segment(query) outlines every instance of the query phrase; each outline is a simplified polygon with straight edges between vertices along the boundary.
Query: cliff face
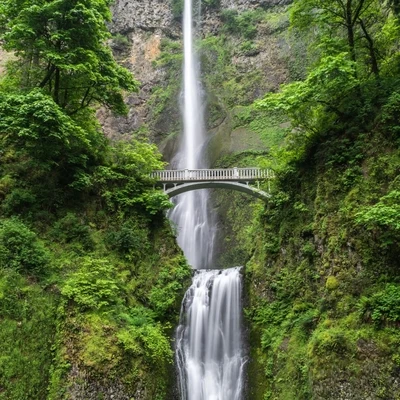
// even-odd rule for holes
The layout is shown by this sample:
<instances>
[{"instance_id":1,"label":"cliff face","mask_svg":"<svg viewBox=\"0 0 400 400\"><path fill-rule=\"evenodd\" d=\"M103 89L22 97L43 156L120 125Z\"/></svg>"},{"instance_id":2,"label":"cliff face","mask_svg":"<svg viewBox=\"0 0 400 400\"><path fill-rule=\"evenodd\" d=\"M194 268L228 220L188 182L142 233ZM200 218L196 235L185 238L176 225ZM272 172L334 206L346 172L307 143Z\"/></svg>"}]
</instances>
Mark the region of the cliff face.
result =
<instances>
[{"instance_id":1,"label":"cliff face","mask_svg":"<svg viewBox=\"0 0 400 400\"><path fill-rule=\"evenodd\" d=\"M106 109L99 110L98 115L103 124L105 133L111 138L118 139L142 128L149 122L149 101L153 88L165 80L165 72L162 68L158 68L153 65L161 53L161 41L170 36L179 37L179 27L174 22L171 8L168 3L159 0L155 1L145 0L128 2L122 1L115 2L112 9L113 19L110 28L114 38L111 44L115 54L121 64L129 68L140 83L140 93L127 96L126 101L129 107L129 114L125 117L115 117Z\"/></svg>"},{"instance_id":2,"label":"cliff face","mask_svg":"<svg viewBox=\"0 0 400 400\"><path fill-rule=\"evenodd\" d=\"M213 163L223 154L245 150L265 150L269 145L237 121L233 121L240 107L248 105L268 91L276 88L289 77L290 44L286 41L284 33L288 23L285 6L291 1L285 0L270 0L266 1L244 0L236 1L224 0L217 6L203 9L198 43L203 69L203 84L207 92L208 126L212 138L210 156ZM127 117L114 118L105 110L99 110L99 116L107 135L115 139L130 135L134 132L148 134L152 140L158 143L166 159L170 160L176 148L176 139L181 131L179 99L181 84L182 46L180 11L176 11L173 2L138 0L129 2L117 1L113 7L113 20L110 28L114 36L112 45L119 61L130 69L141 84L140 94L127 96L127 102L131 107ZM244 146L242 139L244 131L248 133Z\"/></svg>"},{"instance_id":3,"label":"cliff face","mask_svg":"<svg viewBox=\"0 0 400 400\"><path fill-rule=\"evenodd\" d=\"M313 150L306 162L299 163L291 170L281 175L269 204L257 209L257 218L250 224L241 219L246 231L251 233L248 248L252 256L246 267L247 288L250 301L247 312L251 322L251 359L249 371L251 399L265 399L284 400L288 399L321 400L398 399L400 395L399 341L399 311L400 298L398 253L399 249L399 233L391 229L390 225L369 227L359 223L359 216L386 207L390 208L388 198L395 195L399 186L399 144L383 131L377 122L377 129L371 131L367 137L360 137L349 142L344 131L326 139L326 143ZM397 168L387 167L383 175L378 171L383 164ZM360 160L358 173L351 175L358 168L355 156ZM371 200L378 205L371 208Z\"/></svg>"}]
</instances>

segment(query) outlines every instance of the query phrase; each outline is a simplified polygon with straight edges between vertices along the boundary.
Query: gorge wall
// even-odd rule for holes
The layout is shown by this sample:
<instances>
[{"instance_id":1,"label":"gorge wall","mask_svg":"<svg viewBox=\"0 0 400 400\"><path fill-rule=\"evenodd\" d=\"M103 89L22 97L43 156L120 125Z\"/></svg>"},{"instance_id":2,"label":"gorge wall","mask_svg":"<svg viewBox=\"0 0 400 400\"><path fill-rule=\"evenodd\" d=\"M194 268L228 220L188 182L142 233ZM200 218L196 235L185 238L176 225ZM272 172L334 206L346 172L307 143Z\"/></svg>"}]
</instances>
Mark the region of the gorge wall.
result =
<instances>
[{"instance_id":1,"label":"gorge wall","mask_svg":"<svg viewBox=\"0 0 400 400\"><path fill-rule=\"evenodd\" d=\"M285 6L291 1L223 1L213 6L203 5L203 15L198 43L203 71L203 83L207 94L208 114L208 126L211 136L210 156L214 164L222 155L247 150L266 150L270 144L268 139L262 140L254 130L246 126L245 114L250 111L240 108L248 106L267 91L277 89L281 83L287 81L292 73L290 60L294 57L295 52L285 36L288 20ZM118 2L113 6L113 21L110 28L115 37L111 44L119 61L132 71L141 84L140 94L127 97L127 103L131 106L128 117L113 118L105 109L98 112L107 136L115 138L133 134L148 134L159 146L168 162L174 152L177 135L180 131L179 95L181 88L182 45L180 16L181 10L179 1L165 2L146 1Z\"/></svg>"},{"instance_id":2,"label":"gorge wall","mask_svg":"<svg viewBox=\"0 0 400 400\"><path fill-rule=\"evenodd\" d=\"M262 98L266 92L278 90L280 84L303 76L305 68L304 54L306 46L303 40L294 40L288 34L289 19L288 6L292 1L229 1L203 2L202 17L197 45L202 66L202 80L207 99L206 121L210 139L208 150L211 165L224 167L235 166L258 165L254 158L268 153L269 149L280 145L290 125L283 116L276 113L260 113L253 105L254 100ZM180 100L182 57L182 32L181 22L182 2L175 0L168 2L150 2L144 1L116 2L113 8L113 21L110 27L114 37L111 43L115 55L122 64L131 70L141 85L139 94L128 95L127 102L130 108L128 117L114 117L103 108L98 114L106 134L114 139L142 135L157 143L166 161L170 162L178 147L178 140L181 130ZM213 196L219 219L219 253L225 255L218 260L218 266L229 266L243 264L246 258L242 249L231 244L240 242L234 232L234 222L228 222L227 214L237 212L227 206L226 197L232 194L216 190ZM240 195L233 194L233 198L239 203L247 203L248 199ZM244 207L251 214L251 209Z\"/></svg>"}]
</instances>

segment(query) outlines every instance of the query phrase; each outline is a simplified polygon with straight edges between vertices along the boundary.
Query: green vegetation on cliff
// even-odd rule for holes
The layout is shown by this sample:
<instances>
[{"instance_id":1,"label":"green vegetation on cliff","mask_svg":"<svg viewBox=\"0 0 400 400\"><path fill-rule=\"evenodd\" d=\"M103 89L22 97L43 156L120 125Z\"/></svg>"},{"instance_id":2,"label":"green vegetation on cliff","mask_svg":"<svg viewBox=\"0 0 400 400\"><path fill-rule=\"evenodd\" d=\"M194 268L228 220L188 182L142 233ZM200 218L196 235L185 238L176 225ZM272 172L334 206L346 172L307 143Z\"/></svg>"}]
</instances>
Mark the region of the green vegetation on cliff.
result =
<instances>
[{"instance_id":1,"label":"green vegetation on cliff","mask_svg":"<svg viewBox=\"0 0 400 400\"><path fill-rule=\"evenodd\" d=\"M273 149L269 162L276 170L277 178L272 190L273 198L264 206L255 206L253 223L244 222L247 240L244 246L251 257L247 264L247 285L249 292L249 303L246 313L251 326L250 394L252 399L400 399L400 333L400 280L398 256L400 250L399 211L400 154L399 125L400 107L399 24L389 5L374 1L334 2L296 0L291 9L291 34L298 37L312 28L315 36L308 49L311 61L305 79L284 85L278 93L269 94L254 106L267 113L281 111L290 118L292 128L285 138L284 145Z\"/></svg>"},{"instance_id":2,"label":"green vegetation on cliff","mask_svg":"<svg viewBox=\"0 0 400 400\"><path fill-rule=\"evenodd\" d=\"M164 166L155 146L139 139L115 144L105 140L92 106L105 106L118 113L126 112L123 96L124 90L137 90L137 85L130 73L115 62L105 42L109 37L104 23L109 20L109 2L100 0L83 3L64 1L21 1L7 0L0 5L1 40L4 48L16 54L0 84L0 400L62 399L98 399L110 396L144 399L163 399L170 388L168 384L172 360L170 340L172 324L176 323L182 294L191 273L162 212L171 205L168 199L161 191L154 190L150 172Z\"/></svg>"}]
</instances>

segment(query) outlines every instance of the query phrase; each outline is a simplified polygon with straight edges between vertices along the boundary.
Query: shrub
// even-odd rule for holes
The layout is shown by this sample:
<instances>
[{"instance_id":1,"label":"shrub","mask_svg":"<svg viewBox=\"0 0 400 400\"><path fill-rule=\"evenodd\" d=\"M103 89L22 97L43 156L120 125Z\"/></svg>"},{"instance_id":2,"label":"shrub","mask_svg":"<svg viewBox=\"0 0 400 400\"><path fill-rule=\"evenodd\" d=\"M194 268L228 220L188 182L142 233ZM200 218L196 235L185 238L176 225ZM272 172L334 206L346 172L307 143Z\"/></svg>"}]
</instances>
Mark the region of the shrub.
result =
<instances>
[{"instance_id":1,"label":"shrub","mask_svg":"<svg viewBox=\"0 0 400 400\"><path fill-rule=\"evenodd\" d=\"M153 325L145 325L141 327L132 327L120 330L117 336L118 340L125 350L130 352L134 355L139 355L144 354L147 359L152 363L161 365L165 363L166 359L170 363L172 363L173 355L168 339L164 333L160 324L155 324Z\"/></svg>"},{"instance_id":2,"label":"shrub","mask_svg":"<svg viewBox=\"0 0 400 400\"><path fill-rule=\"evenodd\" d=\"M235 10L229 10L222 11L221 18L224 23L225 29L230 33L242 36L246 39L252 39L256 36L257 32L257 28L256 23L258 22L258 18L255 13L251 11L247 11L240 14Z\"/></svg>"},{"instance_id":3,"label":"shrub","mask_svg":"<svg viewBox=\"0 0 400 400\"><path fill-rule=\"evenodd\" d=\"M163 317L178 307L181 295L183 294L184 287L183 283L191 274L191 272L187 265L185 260L182 256L178 256L169 263L170 264L163 265L156 282L152 288L148 296L150 305L156 313L158 317Z\"/></svg>"},{"instance_id":4,"label":"shrub","mask_svg":"<svg viewBox=\"0 0 400 400\"><path fill-rule=\"evenodd\" d=\"M130 44L129 39L125 36L119 33L116 33L112 38L112 47L117 49L120 50L125 50Z\"/></svg>"},{"instance_id":5,"label":"shrub","mask_svg":"<svg viewBox=\"0 0 400 400\"><path fill-rule=\"evenodd\" d=\"M203 4L207 7L215 9L218 9L220 6L220 0L203 0Z\"/></svg>"},{"instance_id":6,"label":"shrub","mask_svg":"<svg viewBox=\"0 0 400 400\"><path fill-rule=\"evenodd\" d=\"M385 288L369 297L362 297L358 305L359 313L360 311L362 317L365 321L372 320L377 325L400 322L400 285L392 284L387 284Z\"/></svg>"},{"instance_id":7,"label":"shrub","mask_svg":"<svg viewBox=\"0 0 400 400\"><path fill-rule=\"evenodd\" d=\"M180 19L183 13L184 5L184 0L172 0L172 12L175 19Z\"/></svg>"},{"instance_id":8,"label":"shrub","mask_svg":"<svg viewBox=\"0 0 400 400\"><path fill-rule=\"evenodd\" d=\"M400 132L400 126L399 122L400 118L400 92L394 92L389 98L387 102L382 109L382 115L381 117L382 121L386 126L387 130L394 135L398 135Z\"/></svg>"},{"instance_id":9,"label":"shrub","mask_svg":"<svg viewBox=\"0 0 400 400\"><path fill-rule=\"evenodd\" d=\"M356 223L363 224L369 229L373 229L377 227L381 227L395 231L400 232L400 191L395 190L380 199L378 203L370 207L366 207L356 214Z\"/></svg>"},{"instance_id":10,"label":"shrub","mask_svg":"<svg viewBox=\"0 0 400 400\"><path fill-rule=\"evenodd\" d=\"M74 301L83 309L98 309L116 304L120 301L119 297L120 289L114 277L115 273L114 268L107 259L97 259L89 257L85 257L82 262L79 271L72 273L70 277L65 282L61 292L66 297Z\"/></svg>"},{"instance_id":11,"label":"shrub","mask_svg":"<svg viewBox=\"0 0 400 400\"><path fill-rule=\"evenodd\" d=\"M72 213L67 213L67 215L55 223L52 232L52 236L58 240L64 243L69 243L74 241L78 241L87 250L92 249L94 245L93 241L90 234L90 230L88 226L82 223L81 219Z\"/></svg>"},{"instance_id":12,"label":"shrub","mask_svg":"<svg viewBox=\"0 0 400 400\"><path fill-rule=\"evenodd\" d=\"M252 56L256 55L260 52L258 46L253 42L249 40L247 41L245 41L240 47L240 51L245 55L249 57Z\"/></svg>"},{"instance_id":13,"label":"shrub","mask_svg":"<svg viewBox=\"0 0 400 400\"><path fill-rule=\"evenodd\" d=\"M21 222L17 219L10 219L0 222L0 267L5 268L9 268L21 272L39 274L43 272L49 261L49 256L43 244L37 237L37 235Z\"/></svg>"},{"instance_id":14,"label":"shrub","mask_svg":"<svg viewBox=\"0 0 400 400\"><path fill-rule=\"evenodd\" d=\"M311 339L309 343L309 351L310 355L315 354L320 356L325 355L332 353L343 355L351 352L352 346L354 344L351 340L346 331L338 327L329 327L325 329L321 328L314 332Z\"/></svg>"},{"instance_id":15,"label":"shrub","mask_svg":"<svg viewBox=\"0 0 400 400\"><path fill-rule=\"evenodd\" d=\"M339 285L339 283L336 277L334 276L328 276L328 277L325 284L326 289L331 291L337 289Z\"/></svg>"},{"instance_id":16,"label":"shrub","mask_svg":"<svg viewBox=\"0 0 400 400\"><path fill-rule=\"evenodd\" d=\"M29 190L21 188L15 188L6 195L4 200L1 206L3 210L6 215L18 214L22 213L25 209L31 209L37 201L36 196Z\"/></svg>"},{"instance_id":17,"label":"shrub","mask_svg":"<svg viewBox=\"0 0 400 400\"><path fill-rule=\"evenodd\" d=\"M367 207L363 207L355 216L356 223L360 225L364 225L368 230L373 231L377 234L382 248L387 248L398 243L400 236L400 191L394 190L380 199L375 205Z\"/></svg>"},{"instance_id":18,"label":"shrub","mask_svg":"<svg viewBox=\"0 0 400 400\"><path fill-rule=\"evenodd\" d=\"M136 261L149 250L150 244L148 237L149 233L147 226L134 219L130 219L122 224L121 229L109 233L106 238L107 244L111 249L115 250L129 260Z\"/></svg>"},{"instance_id":19,"label":"shrub","mask_svg":"<svg viewBox=\"0 0 400 400\"><path fill-rule=\"evenodd\" d=\"M137 306L130 308L125 312L118 314L119 321L120 320L131 326L139 327L148 324L153 324L155 315L153 311L143 306Z\"/></svg>"}]
</instances>

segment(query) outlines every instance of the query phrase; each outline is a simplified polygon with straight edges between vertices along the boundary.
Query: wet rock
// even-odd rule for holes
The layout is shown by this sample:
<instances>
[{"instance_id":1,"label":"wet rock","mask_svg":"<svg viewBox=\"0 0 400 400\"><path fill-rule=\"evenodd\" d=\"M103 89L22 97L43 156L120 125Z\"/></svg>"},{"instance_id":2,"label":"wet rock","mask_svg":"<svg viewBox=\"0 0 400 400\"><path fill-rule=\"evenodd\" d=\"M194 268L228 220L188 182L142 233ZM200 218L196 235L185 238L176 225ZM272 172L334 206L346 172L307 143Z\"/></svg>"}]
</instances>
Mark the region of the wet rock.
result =
<instances>
[{"instance_id":1,"label":"wet rock","mask_svg":"<svg viewBox=\"0 0 400 400\"><path fill-rule=\"evenodd\" d=\"M172 104L167 105L163 113L154 119L149 102L153 89L163 85L168 77L166 71L155 63L161 51L162 41L166 39L181 41L181 23L174 18L170 1L160 0L116 0L112 8L113 18L110 27L113 34L121 34L129 40L129 49L114 47L116 56L120 63L129 69L140 83L140 90L138 94L129 95L126 100L129 110L128 115L123 117L114 117L110 111L102 109L97 112L106 135L113 139L122 139L131 137L132 132L139 130L143 125L150 126L150 138L165 149L176 148L174 143L165 143L167 135L180 129L180 115L178 99L174 99ZM255 41L261 43L250 51L235 55L232 60L232 64L238 69L239 73L244 75L256 71L261 71L263 78L263 82L255 88L253 92L249 93L250 98L255 99L260 97L269 90L276 90L282 82L286 81L288 73L282 55L287 51L285 43L279 43L270 36L267 28L260 27L260 31ZM219 9L203 9L203 13L201 25L201 36L217 35L222 25L220 17L223 10L230 9L235 9L240 12L261 7L266 8L287 5L291 0L221 0L221 5ZM213 121L212 128L218 130L217 124ZM238 38L238 48L240 45L240 38ZM225 121L221 118L221 125ZM175 141L174 136L169 139Z\"/></svg>"}]
</instances>

